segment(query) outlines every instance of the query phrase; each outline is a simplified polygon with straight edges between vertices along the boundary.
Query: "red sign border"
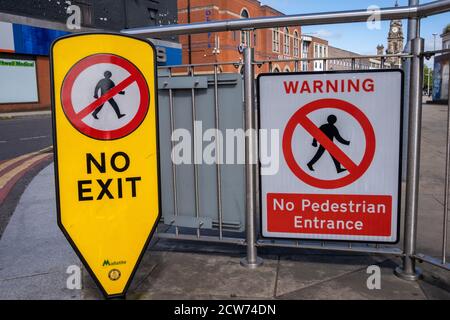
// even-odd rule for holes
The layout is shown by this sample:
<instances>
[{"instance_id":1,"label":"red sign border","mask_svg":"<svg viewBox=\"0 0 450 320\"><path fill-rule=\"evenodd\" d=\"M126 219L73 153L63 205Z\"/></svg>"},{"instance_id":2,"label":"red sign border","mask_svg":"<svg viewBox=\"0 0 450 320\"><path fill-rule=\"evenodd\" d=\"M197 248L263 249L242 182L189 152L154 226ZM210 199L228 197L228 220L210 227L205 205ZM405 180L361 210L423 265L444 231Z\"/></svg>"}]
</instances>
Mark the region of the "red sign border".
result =
<instances>
[{"instance_id":1,"label":"red sign border","mask_svg":"<svg viewBox=\"0 0 450 320\"><path fill-rule=\"evenodd\" d=\"M82 134L94 139L101 140L115 140L123 138L135 131L141 124L144 120L149 110L150 94L148 84L140 70L130 61L118 55L106 53L99 53L85 57L74 64L64 78L61 90L61 106L68 120L72 125L76 129ZM74 84L78 76L89 67L99 63L110 63L115 64L123 68L131 74L129 75L135 75L135 81L138 85L141 95L141 100L136 116L127 124L121 128L109 131L100 130L90 127L83 122L82 119L78 119L71 100L72 90Z\"/></svg>"},{"instance_id":2,"label":"red sign border","mask_svg":"<svg viewBox=\"0 0 450 320\"><path fill-rule=\"evenodd\" d=\"M311 186L323 189L336 189L344 187L354 182L362 176L370 166L375 155L376 143L375 133L370 121L362 111L352 104L343 100L326 98L313 101L303 106L294 113L289 120L285 128L282 145L284 157L290 169L296 177ZM294 132L299 123L298 118L306 117L309 113L326 108L334 108L346 112L355 118L363 130L366 140L366 149L363 158L358 166L358 170L354 173L351 173L341 178L333 180L324 180L313 177L305 172L298 164L292 152L292 140Z\"/></svg>"}]
</instances>

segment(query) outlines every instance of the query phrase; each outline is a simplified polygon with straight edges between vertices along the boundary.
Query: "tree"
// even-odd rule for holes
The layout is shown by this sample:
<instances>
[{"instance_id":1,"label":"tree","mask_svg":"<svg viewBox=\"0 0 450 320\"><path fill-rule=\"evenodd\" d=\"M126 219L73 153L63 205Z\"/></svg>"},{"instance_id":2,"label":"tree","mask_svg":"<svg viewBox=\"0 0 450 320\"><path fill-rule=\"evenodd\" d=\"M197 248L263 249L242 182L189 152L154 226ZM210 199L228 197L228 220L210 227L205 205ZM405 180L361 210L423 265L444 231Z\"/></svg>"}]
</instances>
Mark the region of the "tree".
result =
<instances>
[{"instance_id":1,"label":"tree","mask_svg":"<svg viewBox=\"0 0 450 320\"><path fill-rule=\"evenodd\" d=\"M428 84L429 86L429 90L430 94L432 92L433 84L433 69L425 65L424 68L424 75L423 90L427 92L428 92Z\"/></svg>"}]
</instances>

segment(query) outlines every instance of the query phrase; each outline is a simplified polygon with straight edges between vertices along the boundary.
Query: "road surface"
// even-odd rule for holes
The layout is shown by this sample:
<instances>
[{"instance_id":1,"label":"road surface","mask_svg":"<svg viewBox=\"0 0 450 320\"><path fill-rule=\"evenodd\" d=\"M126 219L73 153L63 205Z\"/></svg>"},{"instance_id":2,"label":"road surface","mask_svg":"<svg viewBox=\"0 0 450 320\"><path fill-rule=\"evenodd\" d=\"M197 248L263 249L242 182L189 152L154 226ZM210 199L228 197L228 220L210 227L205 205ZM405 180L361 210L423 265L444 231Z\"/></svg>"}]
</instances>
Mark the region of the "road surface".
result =
<instances>
[{"instance_id":1,"label":"road surface","mask_svg":"<svg viewBox=\"0 0 450 320\"><path fill-rule=\"evenodd\" d=\"M52 131L51 116L34 116L36 117L16 118L5 120L0 120L0 161L10 159L21 155L40 150L52 145Z\"/></svg>"}]
</instances>

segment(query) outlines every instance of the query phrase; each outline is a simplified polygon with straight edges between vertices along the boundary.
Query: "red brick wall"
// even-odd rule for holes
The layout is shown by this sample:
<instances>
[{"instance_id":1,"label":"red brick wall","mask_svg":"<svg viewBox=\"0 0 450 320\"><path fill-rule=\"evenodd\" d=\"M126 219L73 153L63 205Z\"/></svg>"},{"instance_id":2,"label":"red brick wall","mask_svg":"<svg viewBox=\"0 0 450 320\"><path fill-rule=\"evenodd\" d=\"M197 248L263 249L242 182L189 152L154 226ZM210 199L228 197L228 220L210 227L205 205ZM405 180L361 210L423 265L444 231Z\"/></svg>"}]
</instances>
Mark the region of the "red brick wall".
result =
<instances>
[{"instance_id":1,"label":"red brick wall","mask_svg":"<svg viewBox=\"0 0 450 320\"><path fill-rule=\"evenodd\" d=\"M224 0L191 0L191 23L199 22L223 20L238 19L244 7L249 12L250 18L269 16L278 16L283 14L267 6L262 6L258 1L252 0L236 0L232 1ZM237 31L226 32L196 35L191 35L191 52L193 64L220 62L238 62L243 58L237 49L241 41L241 33ZM264 29L254 31L255 36L252 36L252 42L256 39L255 48L255 59L260 60L275 59L284 57L282 53L284 40L282 34L280 41L280 53L273 52L272 47L272 29ZM188 23L187 6L187 0L178 0L178 18L180 24ZM183 46L183 64L189 64L188 36L181 36L180 41ZM220 54L214 54L215 40L217 34L220 40ZM290 70L294 70L294 63L279 63L280 70L284 70L285 66L289 64ZM232 66L223 66L222 70L226 72L236 72L236 68ZM257 73L270 71L267 64L260 68L256 68ZM300 36L301 32L300 27L290 27L290 34L297 30ZM285 58L293 58L293 40L290 38L291 54ZM211 71L211 68L198 68L197 71Z\"/></svg>"},{"instance_id":2,"label":"red brick wall","mask_svg":"<svg viewBox=\"0 0 450 320\"><path fill-rule=\"evenodd\" d=\"M0 112L15 112L37 110L49 110L51 105L50 90L50 76L49 57L36 57L36 66L38 90L39 103L28 103L6 104L0 104ZM14 59L14 55L11 55L11 59Z\"/></svg>"}]
</instances>

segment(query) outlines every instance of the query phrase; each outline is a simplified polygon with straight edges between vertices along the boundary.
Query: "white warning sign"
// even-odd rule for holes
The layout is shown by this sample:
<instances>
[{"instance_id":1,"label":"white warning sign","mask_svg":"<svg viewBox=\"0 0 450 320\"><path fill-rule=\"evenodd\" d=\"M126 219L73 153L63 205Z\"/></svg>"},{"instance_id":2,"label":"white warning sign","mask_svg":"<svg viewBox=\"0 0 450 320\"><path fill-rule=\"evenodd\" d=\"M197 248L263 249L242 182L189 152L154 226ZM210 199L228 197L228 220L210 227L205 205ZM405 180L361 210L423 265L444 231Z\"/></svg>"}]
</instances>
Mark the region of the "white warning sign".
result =
<instances>
[{"instance_id":1,"label":"white warning sign","mask_svg":"<svg viewBox=\"0 0 450 320\"><path fill-rule=\"evenodd\" d=\"M275 175L261 175L262 222L262 232L265 237L283 238L397 242L400 175L401 117L403 74L398 70L383 71L336 72L265 75L259 76L260 108L260 122L262 130L280 130L280 169Z\"/></svg>"}]
</instances>

